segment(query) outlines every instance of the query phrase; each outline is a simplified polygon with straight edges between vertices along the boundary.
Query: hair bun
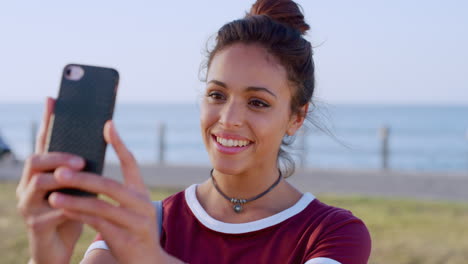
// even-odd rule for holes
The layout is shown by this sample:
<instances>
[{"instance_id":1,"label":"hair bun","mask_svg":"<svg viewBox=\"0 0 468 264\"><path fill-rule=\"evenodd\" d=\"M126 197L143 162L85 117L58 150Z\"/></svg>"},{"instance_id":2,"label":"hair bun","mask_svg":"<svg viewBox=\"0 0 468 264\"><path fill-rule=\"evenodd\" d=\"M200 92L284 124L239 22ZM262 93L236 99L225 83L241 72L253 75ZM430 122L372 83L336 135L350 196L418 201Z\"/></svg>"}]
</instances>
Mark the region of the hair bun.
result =
<instances>
[{"instance_id":1,"label":"hair bun","mask_svg":"<svg viewBox=\"0 0 468 264\"><path fill-rule=\"evenodd\" d=\"M285 24L301 32L301 34L305 34L310 27L304 20L304 16L301 11L300 6L292 0L257 0L252 6L247 16L265 15L280 23Z\"/></svg>"}]
</instances>

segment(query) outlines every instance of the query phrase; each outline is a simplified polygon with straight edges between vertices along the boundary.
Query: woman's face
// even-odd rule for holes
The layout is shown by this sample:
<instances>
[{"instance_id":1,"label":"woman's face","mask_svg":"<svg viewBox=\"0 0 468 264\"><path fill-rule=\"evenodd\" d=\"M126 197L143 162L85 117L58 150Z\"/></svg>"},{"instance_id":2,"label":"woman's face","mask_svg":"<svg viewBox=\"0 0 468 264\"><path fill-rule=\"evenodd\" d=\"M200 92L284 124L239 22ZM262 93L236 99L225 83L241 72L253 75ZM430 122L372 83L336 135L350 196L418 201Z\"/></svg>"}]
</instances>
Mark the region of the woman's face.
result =
<instances>
[{"instance_id":1,"label":"woman's face","mask_svg":"<svg viewBox=\"0 0 468 264\"><path fill-rule=\"evenodd\" d=\"M261 46L253 44L249 45L238 43L217 52L211 62L207 76L207 84L202 103L201 112L201 125L202 135L213 167L220 172L228 174L239 174L251 170L267 169L276 168L276 161L281 142L286 133L292 136L304 120L290 111L291 89L288 84L287 74L285 68Z\"/></svg>"}]
</instances>

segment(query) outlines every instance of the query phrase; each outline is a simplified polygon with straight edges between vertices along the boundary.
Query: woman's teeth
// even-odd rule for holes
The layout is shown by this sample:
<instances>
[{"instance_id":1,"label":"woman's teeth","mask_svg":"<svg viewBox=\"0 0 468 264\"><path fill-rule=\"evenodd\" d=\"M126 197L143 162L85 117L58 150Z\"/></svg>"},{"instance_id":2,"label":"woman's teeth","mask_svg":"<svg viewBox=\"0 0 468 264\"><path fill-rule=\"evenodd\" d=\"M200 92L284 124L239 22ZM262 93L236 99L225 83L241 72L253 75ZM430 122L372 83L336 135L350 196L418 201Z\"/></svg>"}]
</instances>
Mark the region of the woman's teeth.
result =
<instances>
[{"instance_id":1,"label":"woman's teeth","mask_svg":"<svg viewBox=\"0 0 468 264\"><path fill-rule=\"evenodd\" d=\"M220 144L227 147L243 147L248 145L249 143L249 141L247 140L239 140L227 139L219 137L216 137L216 141Z\"/></svg>"}]
</instances>

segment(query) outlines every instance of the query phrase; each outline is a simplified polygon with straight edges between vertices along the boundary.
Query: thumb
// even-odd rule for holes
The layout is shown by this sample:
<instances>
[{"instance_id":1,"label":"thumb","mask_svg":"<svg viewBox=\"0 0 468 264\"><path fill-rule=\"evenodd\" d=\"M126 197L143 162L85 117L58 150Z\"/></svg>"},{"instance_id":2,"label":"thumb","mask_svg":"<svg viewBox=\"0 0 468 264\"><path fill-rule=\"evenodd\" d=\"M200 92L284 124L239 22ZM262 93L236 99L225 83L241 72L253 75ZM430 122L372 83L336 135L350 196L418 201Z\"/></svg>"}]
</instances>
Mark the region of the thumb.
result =
<instances>
[{"instance_id":1,"label":"thumb","mask_svg":"<svg viewBox=\"0 0 468 264\"><path fill-rule=\"evenodd\" d=\"M140 171L136 160L134 156L128 149L122 140L117 132L114 124L112 120L106 122L104 129L104 136L107 143L111 144L120 162L122 172L125 184L130 187L138 191L143 193L147 193L146 187L140 174Z\"/></svg>"}]
</instances>

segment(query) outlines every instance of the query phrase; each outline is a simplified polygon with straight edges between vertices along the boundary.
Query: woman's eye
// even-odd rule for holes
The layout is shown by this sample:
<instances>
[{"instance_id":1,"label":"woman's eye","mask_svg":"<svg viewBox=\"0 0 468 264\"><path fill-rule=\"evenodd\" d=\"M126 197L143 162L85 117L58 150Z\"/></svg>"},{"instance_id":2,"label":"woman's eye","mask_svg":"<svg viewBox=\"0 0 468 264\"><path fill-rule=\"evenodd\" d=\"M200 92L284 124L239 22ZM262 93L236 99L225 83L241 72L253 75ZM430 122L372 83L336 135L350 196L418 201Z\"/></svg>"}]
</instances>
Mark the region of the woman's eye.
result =
<instances>
[{"instance_id":1,"label":"woman's eye","mask_svg":"<svg viewBox=\"0 0 468 264\"><path fill-rule=\"evenodd\" d=\"M266 108L271 106L267 103L261 100L257 99L254 99L250 101L249 104L257 108Z\"/></svg>"},{"instance_id":2,"label":"woman's eye","mask_svg":"<svg viewBox=\"0 0 468 264\"><path fill-rule=\"evenodd\" d=\"M223 94L219 92L210 92L207 94L207 98L208 97L215 100L224 100L224 98L225 98Z\"/></svg>"}]
</instances>

